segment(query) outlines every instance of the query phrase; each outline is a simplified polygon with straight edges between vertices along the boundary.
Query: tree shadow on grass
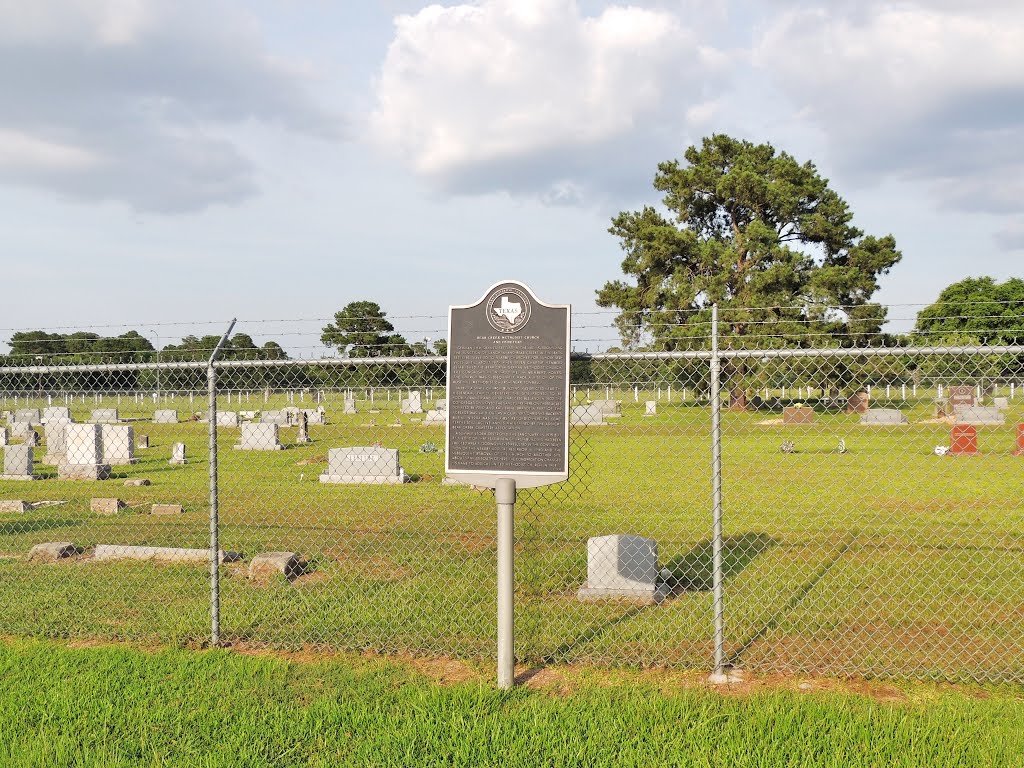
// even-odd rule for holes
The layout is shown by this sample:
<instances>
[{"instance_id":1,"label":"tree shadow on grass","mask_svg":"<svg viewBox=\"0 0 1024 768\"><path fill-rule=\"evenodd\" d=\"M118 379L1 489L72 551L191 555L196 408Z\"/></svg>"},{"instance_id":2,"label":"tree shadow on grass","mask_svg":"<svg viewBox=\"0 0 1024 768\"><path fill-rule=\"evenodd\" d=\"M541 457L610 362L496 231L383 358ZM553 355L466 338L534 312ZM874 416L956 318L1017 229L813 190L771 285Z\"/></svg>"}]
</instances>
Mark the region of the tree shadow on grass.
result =
<instances>
[{"instance_id":1,"label":"tree shadow on grass","mask_svg":"<svg viewBox=\"0 0 1024 768\"><path fill-rule=\"evenodd\" d=\"M41 518L10 521L0 521L0 535L12 535L42 531L60 528L73 527L80 525L83 521L79 519Z\"/></svg>"},{"instance_id":2,"label":"tree shadow on grass","mask_svg":"<svg viewBox=\"0 0 1024 768\"><path fill-rule=\"evenodd\" d=\"M662 569L669 574L663 574L665 583L673 594L711 590L713 583L713 543L707 540L697 544L684 554L670 559ZM778 544L777 540L764 533L758 532L750 532L739 535L724 537L722 543L722 555L723 577L727 580L743 571L757 557Z\"/></svg>"}]
</instances>

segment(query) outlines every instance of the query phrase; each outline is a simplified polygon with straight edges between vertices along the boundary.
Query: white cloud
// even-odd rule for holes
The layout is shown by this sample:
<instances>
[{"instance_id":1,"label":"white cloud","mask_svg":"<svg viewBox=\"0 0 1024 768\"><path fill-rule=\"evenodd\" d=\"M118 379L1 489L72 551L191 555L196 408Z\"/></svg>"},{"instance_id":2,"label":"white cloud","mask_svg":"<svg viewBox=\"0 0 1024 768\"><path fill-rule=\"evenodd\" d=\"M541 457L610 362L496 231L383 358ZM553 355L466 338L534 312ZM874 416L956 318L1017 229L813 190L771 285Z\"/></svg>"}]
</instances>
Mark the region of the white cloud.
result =
<instances>
[{"instance_id":1,"label":"white cloud","mask_svg":"<svg viewBox=\"0 0 1024 768\"><path fill-rule=\"evenodd\" d=\"M1024 211L1020 178L1024 178L1024 25L1024 5L992 0L969 5L951 3L841 4L833 8L800 8L787 10L765 29L754 51L754 63L769 71L801 112L821 127L832 149L833 158L843 170L866 178L891 177L926 182L939 205L959 210L1004 214Z\"/></svg>"},{"instance_id":2,"label":"white cloud","mask_svg":"<svg viewBox=\"0 0 1024 768\"><path fill-rule=\"evenodd\" d=\"M444 7L437 5L395 19L395 33L376 83L376 108L369 122L373 138L439 187L454 192L506 191L535 195L556 203L577 200L596 189L602 193L622 182L624 175L640 173L645 185L653 173L655 160L680 151L687 134L687 110L694 106L697 118L707 115L706 94L720 71L720 55L700 45L698 37L667 10L611 5L596 15L586 15L575 0L483 0L479 3Z\"/></svg>"},{"instance_id":3,"label":"white cloud","mask_svg":"<svg viewBox=\"0 0 1024 768\"><path fill-rule=\"evenodd\" d=\"M237 202L256 193L255 168L230 139L232 128L252 121L277 124L291 131L332 139L340 135L340 121L312 101L299 68L271 57L250 18L215 0L48 0L30 3L0 0L0 133L12 141L0 155L0 182L44 187L69 197L91 201L109 199L124 201L136 209L169 212L200 210L212 204Z\"/></svg>"}]
</instances>

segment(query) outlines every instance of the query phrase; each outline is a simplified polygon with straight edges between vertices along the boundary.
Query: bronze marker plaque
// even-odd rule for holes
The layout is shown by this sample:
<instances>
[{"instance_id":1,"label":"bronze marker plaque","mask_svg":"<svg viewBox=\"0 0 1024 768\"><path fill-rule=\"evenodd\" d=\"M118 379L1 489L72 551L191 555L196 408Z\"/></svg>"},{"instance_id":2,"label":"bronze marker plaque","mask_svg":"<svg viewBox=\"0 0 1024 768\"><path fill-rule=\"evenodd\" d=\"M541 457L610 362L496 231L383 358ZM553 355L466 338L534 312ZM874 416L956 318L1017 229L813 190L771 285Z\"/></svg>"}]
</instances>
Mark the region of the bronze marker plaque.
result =
<instances>
[{"instance_id":1,"label":"bronze marker plaque","mask_svg":"<svg viewBox=\"0 0 1024 768\"><path fill-rule=\"evenodd\" d=\"M446 475L463 482L493 487L499 477L515 478L518 487L530 487L564 481L568 476L569 333L571 308L567 305L549 305L539 301L527 286L515 281L503 281L490 288L476 305L449 308Z\"/></svg>"}]
</instances>

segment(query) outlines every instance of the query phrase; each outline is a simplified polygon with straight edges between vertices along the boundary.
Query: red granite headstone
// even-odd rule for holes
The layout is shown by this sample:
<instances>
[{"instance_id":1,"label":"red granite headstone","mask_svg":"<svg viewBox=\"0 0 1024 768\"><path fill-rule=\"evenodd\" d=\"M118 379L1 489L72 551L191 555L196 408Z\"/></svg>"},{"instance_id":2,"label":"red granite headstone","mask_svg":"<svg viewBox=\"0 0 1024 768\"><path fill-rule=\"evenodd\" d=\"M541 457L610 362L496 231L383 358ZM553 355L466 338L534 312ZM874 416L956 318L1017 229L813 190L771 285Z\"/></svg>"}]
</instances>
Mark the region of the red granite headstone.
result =
<instances>
[{"instance_id":1,"label":"red granite headstone","mask_svg":"<svg viewBox=\"0 0 1024 768\"><path fill-rule=\"evenodd\" d=\"M747 411L747 402L744 389L740 387L732 387L729 392L729 409L733 411Z\"/></svg>"},{"instance_id":2,"label":"red granite headstone","mask_svg":"<svg viewBox=\"0 0 1024 768\"><path fill-rule=\"evenodd\" d=\"M965 425L952 426L951 432L950 445L950 453L956 455L972 455L978 453L977 432L975 426Z\"/></svg>"},{"instance_id":3,"label":"red granite headstone","mask_svg":"<svg viewBox=\"0 0 1024 768\"><path fill-rule=\"evenodd\" d=\"M783 423L787 425L800 424L810 424L814 422L814 417L815 413L813 408L804 406L805 407L788 407L784 408L783 419Z\"/></svg>"},{"instance_id":4,"label":"red granite headstone","mask_svg":"<svg viewBox=\"0 0 1024 768\"><path fill-rule=\"evenodd\" d=\"M975 387L970 385L958 385L949 387L949 405L954 409L959 406L974 406L976 403L976 394Z\"/></svg>"},{"instance_id":5,"label":"red granite headstone","mask_svg":"<svg viewBox=\"0 0 1024 768\"><path fill-rule=\"evenodd\" d=\"M867 392L863 391L849 396L847 403L847 413L866 413L869 408L869 396Z\"/></svg>"}]
</instances>

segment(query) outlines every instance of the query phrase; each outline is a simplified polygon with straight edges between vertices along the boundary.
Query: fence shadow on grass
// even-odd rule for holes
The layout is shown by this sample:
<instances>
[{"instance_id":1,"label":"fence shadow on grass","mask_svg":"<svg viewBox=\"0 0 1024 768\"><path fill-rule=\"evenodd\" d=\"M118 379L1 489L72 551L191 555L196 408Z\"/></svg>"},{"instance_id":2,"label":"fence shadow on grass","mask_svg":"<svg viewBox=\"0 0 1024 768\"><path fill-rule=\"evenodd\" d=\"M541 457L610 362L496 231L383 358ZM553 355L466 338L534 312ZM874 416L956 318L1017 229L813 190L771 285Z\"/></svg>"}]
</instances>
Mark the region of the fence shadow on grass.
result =
<instances>
[{"instance_id":1,"label":"fence shadow on grass","mask_svg":"<svg viewBox=\"0 0 1024 768\"><path fill-rule=\"evenodd\" d=\"M713 574L712 541L706 540L695 545L684 554L670 559L663 568L671 574L664 579L672 594L707 591L713 587ZM757 557L778 544L777 540L762 532L750 532L739 535L724 537L722 549L723 575L726 580L742 572Z\"/></svg>"}]
</instances>

